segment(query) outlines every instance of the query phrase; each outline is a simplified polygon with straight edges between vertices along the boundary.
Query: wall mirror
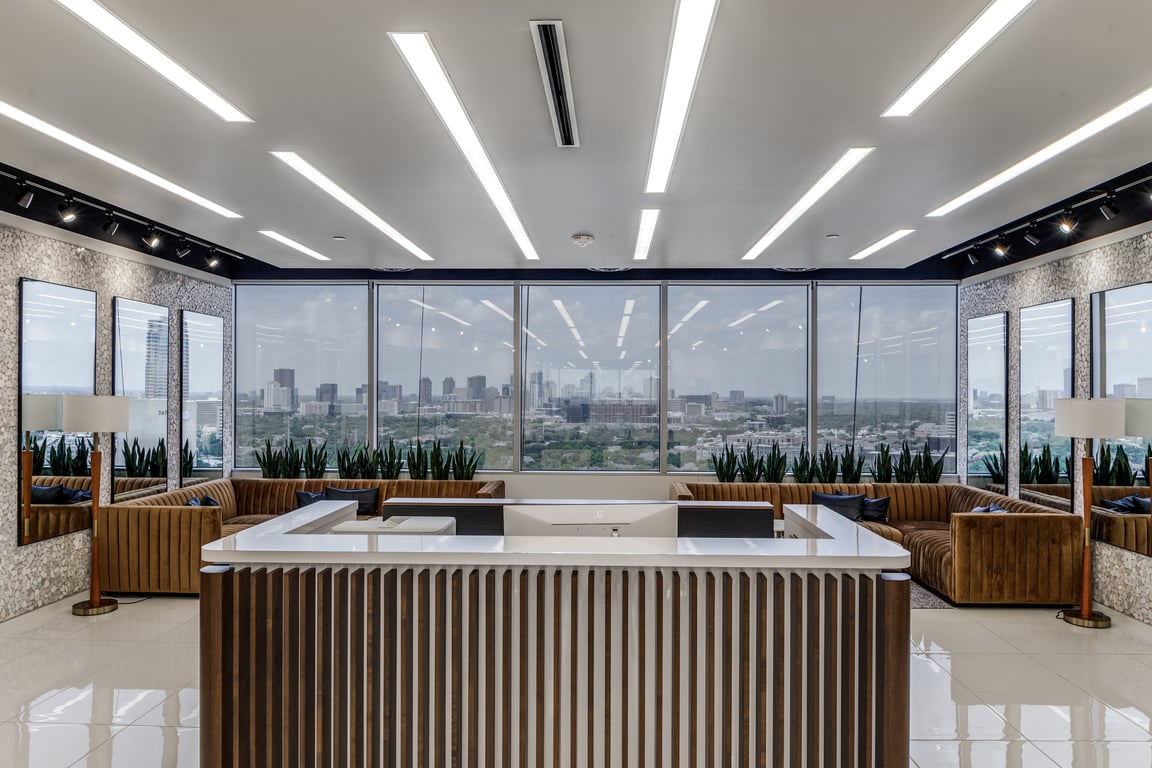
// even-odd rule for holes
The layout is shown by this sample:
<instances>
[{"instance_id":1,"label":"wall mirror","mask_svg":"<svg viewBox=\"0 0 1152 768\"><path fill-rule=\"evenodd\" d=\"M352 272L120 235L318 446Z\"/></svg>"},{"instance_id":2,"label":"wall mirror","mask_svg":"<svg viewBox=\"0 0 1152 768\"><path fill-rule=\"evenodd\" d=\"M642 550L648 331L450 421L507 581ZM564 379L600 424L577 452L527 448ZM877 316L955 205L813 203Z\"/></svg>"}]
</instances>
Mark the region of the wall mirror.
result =
<instances>
[{"instance_id":1,"label":"wall mirror","mask_svg":"<svg viewBox=\"0 0 1152 768\"><path fill-rule=\"evenodd\" d=\"M1071 453L1070 439L1054 435L1056 399L1073 397L1073 301L1069 299L1023 308L1020 312L1020 481L1022 487L1033 485L1051 485L1068 482L1066 463Z\"/></svg>"},{"instance_id":2,"label":"wall mirror","mask_svg":"<svg viewBox=\"0 0 1152 768\"><path fill-rule=\"evenodd\" d=\"M19 367L21 402L19 432L21 443L21 481L30 473L32 486L27 500L21 490L18 539L23 545L91 527L89 457L90 435L65 433L60 428L58 408L35 406L47 401L26 396L92 395L95 391L96 322L96 294L92 291L23 278L20 282L20 356Z\"/></svg>"},{"instance_id":3,"label":"wall mirror","mask_svg":"<svg viewBox=\"0 0 1152 768\"><path fill-rule=\"evenodd\" d=\"M113 491L114 502L166 491L168 470L167 438L169 323L168 308L117 297L114 301L113 379L114 395L130 398L129 431L113 437L115 453Z\"/></svg>"},{"instance_id":4,"label":"wall mirror","mask_svg":"<svg viewBox=\"0 0 1152 768\"><path fill-rule=\"evenodd\" d=\"M1093 395L1097 397L1132 398L1152 398L1152 283L1146 283L1092 294L1092 315ZM1126 456L1134 476L1143 484L1148 484L1143 472L1152 434L1109 441L1113 454L1120 447ZM1121 481L1126 479L1125 467L1120 467Z\"/></svg>"},{"instance_id":5,"label":"wall mirror","mask_svg":"<svg viewBox=\"0 0 1152 768\"><path fill-rule=\"evenodd\" d=\"M1006 344L1006 312L968 319L967 328L968 371L967 452L967 475L971 484L1004 484L1007 419L1006 400L1007 385Z\"/></svg>"},{"instance_id":6,"label":"wall mirror","mask_svg":"<svg viewBox=\"0 0 1152 768\"><path fill-rule=\"evenodd\" d=\"M181 481L183 485L223 476L223 373L224 353L223 342L224 324L222 318L184 310L182 314L181 343L182 350L181 373Z\"/></svg>"}]
</instances>

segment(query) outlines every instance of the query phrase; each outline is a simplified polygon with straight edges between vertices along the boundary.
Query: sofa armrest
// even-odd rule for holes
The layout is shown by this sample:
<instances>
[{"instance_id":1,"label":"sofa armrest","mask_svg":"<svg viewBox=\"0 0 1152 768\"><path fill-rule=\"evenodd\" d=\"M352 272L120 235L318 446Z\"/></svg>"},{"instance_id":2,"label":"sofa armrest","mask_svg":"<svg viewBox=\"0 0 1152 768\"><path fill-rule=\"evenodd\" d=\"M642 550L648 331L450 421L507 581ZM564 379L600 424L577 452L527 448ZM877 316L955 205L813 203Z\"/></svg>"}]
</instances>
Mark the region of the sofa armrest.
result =
<instances>
[{"instance_id":1,"label":"sofa armrest","mask_svg":"<svg viewBox=\"0 0 1152 768\"><path fill-rule=\"evenodd\" d=\"M221 537L221 507L162 506L127 504L101 508L101 529L100 564L105 590L111 592L174 593L199 593L200 547Z\"/></svg>"},{"instance_id":2,"label":"sofa armrest","mask_svg":"<svg viewBox=\"0 0 1152 768\"><path fill-rule=\"evenodd\" d=\"M492 480L484 484L475 494L475 498L505 498L505 482L502 480Z\"/></svg>"},{"instance_id":3,"label":"sofa armrest","mask_svg":"<svg viewBox=\"0 0 1152 768\"><path fill-rule=\"evenodd\" d=\"M682 481L672 481L669 498L672 500L694 500L694 495L689 489L686 483Z\"/></svg>"},{"instance_id":4,"label":"sofa armrest","mask_svg":"<svg viewBox=\"0 0 1152 768\"><path fill-rule=\"evenodd\" d=\"M954 593L951 598L958 603L1006 603L1073 604L1079 602L1085 534L1082 517L1063 513L964 513L952 513L950 526Z\"/></svg>"},{"instance_id":5,"label":"sofa armrest","mask_svg":"<svg viewBox=\"0 0 1152 768\"><path fill-rule=\"evenodd\" d=\"M91 528L91 519L92 501L86 501L72 504L30 504L30 517L23 522L23 534L35 542L40 540ZM23 517L24 511L22 504L19 513Z\"/></svg>"}]
</instances>

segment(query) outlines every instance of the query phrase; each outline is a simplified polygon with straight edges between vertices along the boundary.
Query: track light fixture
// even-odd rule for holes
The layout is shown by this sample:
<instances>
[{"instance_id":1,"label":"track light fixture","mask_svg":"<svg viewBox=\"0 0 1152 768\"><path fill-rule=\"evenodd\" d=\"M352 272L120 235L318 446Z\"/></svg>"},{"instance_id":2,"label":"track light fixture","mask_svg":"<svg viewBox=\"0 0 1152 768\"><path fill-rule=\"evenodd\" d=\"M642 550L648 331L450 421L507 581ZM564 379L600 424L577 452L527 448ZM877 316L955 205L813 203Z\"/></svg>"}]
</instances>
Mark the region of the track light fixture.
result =
<instances>
[{"instance_id":1,"label":"track light fixture","mask_svg":"<svg viewBox=\"0 0 1152 768\"><path fill-rule=\"evenodd\" d=\"M188 255L193 250L187 242L185 238L180 238L175 249L175 254L177 258L182 259Z\"/></svg>"},{"instance_id":2,"label":"track light fixture","mask_svg":"<svg viewBox=\"0 0 1152 768\"><path fill-rule=\"evenodd\" d=\"M14 200L15 204L20 207L25 209L29 208L34 198L34 193L32 189L28 187L26 183L22 180L17 182L17 194Z\"/></svg>"},{"instance_id":3,"label":"track light fixture","mask_svg":"<svg viewBox=\"0 0 1152 768\"><path fill-rule=\"evenodd\" d=\"M215 268L219 262L219 258L216 250L213 246L209 251L206 257L206 264L208 268Z\"/></svg>"},{"instance_id":4,"label":"track light fixture","mask_svg":"<svg viewBox=\"0 0 1152 768\"><path fill-rule=\"evenodd\" d=\"M992 244L992 249L995 254L1000 257L1005 257L1008 252L1008 246L1001 240L997 240Z\"/></svg>"},{"instance_id":5,"label":"track light fixture","mask_svg":"<svg viewBox=\"0 0 1152 768\"><path fill-rule=\"evenodd\" d=\"M78 214L75 206L71 198L66 197L63 202L57 208L61 221L68 224L73 223L77 218Z\"/></svg>"},{"instance_id":6,"label":"track light fixture","mask_svg":"<svg viewBox=\"0 0 1152 768\"><path fill-rule=\"evenodd\" d=\"M1041 238L1036 228L1035 224L1031 224L1024 234L1023 239L1031 246L1035 246L1039 244L1041 240Z\"/></svg>"},{"instance_id":7,"label":"track light fixture","mask_svg":"<svg viewBox=\"0 0 1152 768\"><path fill-rule=\"evenodd\" d=\"M979 263L980 259L978 255L974 249L969 252L967 257L970 264L973 266L977 265Z\"/></svg>"},{"instance_id":8,"label":"track light fixture","mask_svg":"<svg viewBox=\"0 0 1152 768\"><path fill-rule=\"evenodd\" d=\"M1114 197L1110 194L1099 207L1099 211L1103 216L1105 220L1110 220L1117 216L1120 212L1114 203Z\"/></svg>"},{"instance_id":9,"label":"track light fixture","mask_svg":"<svg viewBox=\"0 0 1152 768\"><path fill-rule=\"evenodd\" d=\"M143 241L148 248L154 249L159 245L161 238L158 232L156 232L155 228L150 226L144 236Z\"/></svg>"},{"instance_id":10,"label":"track light fixture","mask_svg":"<svg viewBox=\"0 0 1152 768\"><path fill-rule=\"evenodd\" d=\"M1060 231L1065 234L1070 234L1075 230L1078 225L1078 221L1070 212L1066 212L1058 224Z\"/></svg>"},{"instance_id":11,"label":"track light fixture","mask_svg":"<svg viewBox=\"0 0 1152 768\"><path fill-rule=\"evenodd\" d=\"M119 222L113 213L109 212L105 222L102 227L103 232L110 237L115 235L119 227Z\"/></svg>"}]
</instances>

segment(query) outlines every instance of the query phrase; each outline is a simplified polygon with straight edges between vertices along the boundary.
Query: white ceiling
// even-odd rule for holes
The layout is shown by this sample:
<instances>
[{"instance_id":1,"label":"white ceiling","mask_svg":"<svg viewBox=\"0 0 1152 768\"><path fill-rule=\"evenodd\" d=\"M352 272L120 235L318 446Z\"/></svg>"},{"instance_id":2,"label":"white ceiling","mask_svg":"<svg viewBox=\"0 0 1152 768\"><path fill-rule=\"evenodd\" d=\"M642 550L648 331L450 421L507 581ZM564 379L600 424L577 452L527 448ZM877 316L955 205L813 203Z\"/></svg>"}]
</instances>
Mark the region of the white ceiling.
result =
<instances>
[{"instance_id":1,"label":"white ceiling","mask_svg":"<svg viewBox=\"0 0 1152 768\"><path fill-rule=\"evenodd\" d=\"M244 215L226 220L0 116L0 161L281 267L316 267L321 265L256 233L274 229L331 257L330 267L539 268L631 266L640 208L663 209L647 266L660 268L777 266L902 267L1152 160L1152 109L1144 111L947 217L929 220L924 214L1151 85L1146 32L1152 28L1152 4L1145 0L1039 0L911 118L877 117L981 10L988 0L721 0L667 194L643 193L675 5L673 0L586 0L580 2L381 0L104 0L108 8L253 118L252 124L225 123L50 0L0 0L0 98ZM388 36L389 31L428 32L542 259L527 263ZM527 22L538 17L564 20L582 147L556 148ZM437 259L426 266L268 154L269 150L296 150ZM755 262L740 262L741 256L850 145L878 149ZM846 258L901 226L919 231L861 263ZM569 240L577 231L595 234L596 244L579 250Z\"/></svg>"}]
</instances>

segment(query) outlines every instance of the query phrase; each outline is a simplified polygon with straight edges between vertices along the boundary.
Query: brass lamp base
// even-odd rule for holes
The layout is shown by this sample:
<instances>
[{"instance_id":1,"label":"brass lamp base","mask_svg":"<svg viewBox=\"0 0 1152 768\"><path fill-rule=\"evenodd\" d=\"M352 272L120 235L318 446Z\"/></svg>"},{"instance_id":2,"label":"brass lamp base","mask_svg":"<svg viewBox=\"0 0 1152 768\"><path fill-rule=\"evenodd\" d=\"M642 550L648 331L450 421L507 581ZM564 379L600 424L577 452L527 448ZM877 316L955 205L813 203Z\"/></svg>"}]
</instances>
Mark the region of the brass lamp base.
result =
<instances>
[{"instance_id":1,"label":"brass lamp base","mask_svg":"<svg viewBox=\"0 0 1152 768\"><path fill-rule=\"evenodd\" d=\"M1087 628L1098 629L1109 628L1111 625L1111 620L1109 616L1099 611L1091 611L1087 615L1076 612L1063 612L1063 620L1068 623L1073 625Z\"/></svg>"},{"instance_id":2,"label":"brass lamp base","mask_svg":"<svg viewBox=\"0 0 1152 768\"><path fill-rule=\"evenodd\" d=\"M97 601L87 600L73 604L72 609L72 614L80 616L90 616L108 613L115 611L118 607L118 601L110 598L102 598Z\"/></svg>"}]
</instances>

